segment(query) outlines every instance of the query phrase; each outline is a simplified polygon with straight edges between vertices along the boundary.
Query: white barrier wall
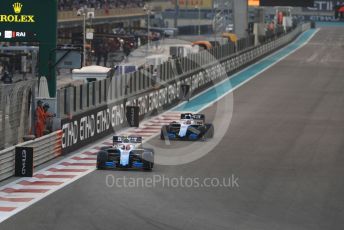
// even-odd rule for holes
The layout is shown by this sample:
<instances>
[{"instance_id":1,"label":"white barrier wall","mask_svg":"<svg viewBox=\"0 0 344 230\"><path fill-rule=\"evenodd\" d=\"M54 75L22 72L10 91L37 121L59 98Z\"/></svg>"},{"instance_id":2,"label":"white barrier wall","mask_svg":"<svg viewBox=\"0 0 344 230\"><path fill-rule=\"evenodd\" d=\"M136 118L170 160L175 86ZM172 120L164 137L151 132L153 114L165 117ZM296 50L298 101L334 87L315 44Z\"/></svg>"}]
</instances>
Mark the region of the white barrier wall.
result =
<instances>
[{"instance_id":1,"label":"white barrier wall","mask_svg":"<svg viewBox=\"0 0 344 230\"><path fill-rule=\"evenodd\" d=\"M34 167L38 166L48 161L61 155L62 151L61 141L62 135L62 131L58 131L51 134L37 139L33 141L26 142L22 144L17 145L17 147L33 147L34 151ZM10 177L14 175L15 169L15 146L7 149L0 151L0 181Z\"/></svg>"}]
</instances>

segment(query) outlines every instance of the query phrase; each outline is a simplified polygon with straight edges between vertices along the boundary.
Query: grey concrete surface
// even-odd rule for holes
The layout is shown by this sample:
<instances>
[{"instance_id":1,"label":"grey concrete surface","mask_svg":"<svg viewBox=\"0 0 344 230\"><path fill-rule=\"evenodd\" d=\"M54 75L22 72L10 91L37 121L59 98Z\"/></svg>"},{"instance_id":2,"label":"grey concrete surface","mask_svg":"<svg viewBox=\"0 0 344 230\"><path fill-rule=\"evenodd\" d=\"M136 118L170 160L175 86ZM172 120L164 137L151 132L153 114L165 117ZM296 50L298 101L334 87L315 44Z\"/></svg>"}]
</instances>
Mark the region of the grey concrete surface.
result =
<instances>
[{"instance_id":1,"label":"grey concrete surface","mask_svg":"<svg viewBox=\"0 0 344 230\"><path fill-rule=\"evenodd\" d=\"M344 89L343 60L344 28L324 28L314 37L309 44L234 92L234 110L231 125L220 143L206 156L194 162L179 166L157 166L153 172L118 171L96 171L44 199L1 224L0 230L44 230L143 229L202 229L220 230L245 229L303 230L344 229ZM158 183L156 187L146 187L126 188L106 186L106 178L113 175L117 178L125 177L129 180L134 178L152 178L163 175L167 178L180 177L204 178L209 177L221 178L233 175L238 178L239 187L185 188L171 188ZM178 148L188 143L172 142L168 149L176 148L176 154L180 154ZM205 111L210 121L214 116L215 105ZM155 138L150 144L163 148L165 143ZM200 147L209 143L199 142ZM229 116L223 112L221 116Z\"/></svg>"}]
</instances>

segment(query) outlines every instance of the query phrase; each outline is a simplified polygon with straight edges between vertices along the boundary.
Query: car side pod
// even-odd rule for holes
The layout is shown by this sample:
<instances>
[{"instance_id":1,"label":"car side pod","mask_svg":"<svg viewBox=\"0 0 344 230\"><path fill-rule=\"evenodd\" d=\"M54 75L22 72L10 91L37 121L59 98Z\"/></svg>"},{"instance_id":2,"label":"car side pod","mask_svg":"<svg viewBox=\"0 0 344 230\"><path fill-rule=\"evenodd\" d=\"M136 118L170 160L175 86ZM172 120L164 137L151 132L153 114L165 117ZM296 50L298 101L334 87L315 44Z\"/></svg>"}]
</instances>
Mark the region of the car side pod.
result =
<instances>
[{"instance_id":1,"label":"car side pod","mask_svg":"<svg viewBox=\"0 0 344 230\"><path fill-rule=\"evenodd\" d=\"M116 166L114 162L106 162L105 165L107 167L115 168Z\"/></svg>"},{"instance_id":2,"label":"car side pod","mask_svg":"<svg viewBox=\"0 0 344 230\"><path fill-rule=\"evenodd\" d=\"M199 139L199 135L197 134L192 133L192 134L189 135L189 140L190 140L194 141Z\"/></svg>"},{"instance_id":3,"label":"car side pod","mask_svg":"<svg viewBox=\"0 0 344 230\"><path fill-rule=\"evenodd\" d=\"M143 168L144 164L141 162L133 162L133 167L136 168Z\"/></svg>"},{"instance_id":4,"label":"car side pod","mask_svg":"<svg viewBox=\"0 0 344 230\"><path fill-rule=\"evenodd\" d=\"M176 134L172 133L168 133L168 138L171 139L176 139L177 138Z\"/></svg>"}]
</instances>

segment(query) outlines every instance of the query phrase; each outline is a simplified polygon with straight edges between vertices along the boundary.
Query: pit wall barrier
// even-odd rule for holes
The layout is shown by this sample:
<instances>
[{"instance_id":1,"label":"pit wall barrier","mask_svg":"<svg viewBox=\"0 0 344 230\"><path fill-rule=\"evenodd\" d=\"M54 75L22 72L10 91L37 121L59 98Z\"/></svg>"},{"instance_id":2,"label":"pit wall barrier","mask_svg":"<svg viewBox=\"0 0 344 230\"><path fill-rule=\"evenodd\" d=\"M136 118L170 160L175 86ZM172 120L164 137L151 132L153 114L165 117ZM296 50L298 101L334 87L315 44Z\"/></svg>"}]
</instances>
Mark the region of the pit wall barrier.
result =
<instances>
[{"instance_id":1,"label":"pit wall barrier","mask_svg":"<svg viewBox=\"0 0 344 230\"><path fill-rule=\"evenodd\" d=\"M58 131L43 137L30 141L26 142L10 148L0 151L0 181L8 178L14 176L15 170L15 147L33 147L34 153L34 168L57 157L62 154L62 145L61 141L62 137L62 131Z\"/></svg>"},{"instance_id":2,"label":"pit wall barrier","mask_svg":"<svg viewBox=\"0 0 344 230\"><path fill-rule=\"evenodd\" d=\"M138 106L140 110L140 120L163 112L177 105L180 101L180 90L182 85L191 85L192 95L195 95L217 83L229 77L229 75L237 71L259 59L288 44L304 31L310 28L310 24L303 24L286 34L264 44L245 49L229 56L232 48L230 45L220 46L209 51L204 51L197 54L192 54L187 57L169 61L158 67L155 76L152 70L142 70L134 73L86 84L76 87L70 87L58 92L58 113L61 118L62 138L62 154L68 153L100 139L128 126L126 119L126 106Z\"/></svg>"}]
</instances>

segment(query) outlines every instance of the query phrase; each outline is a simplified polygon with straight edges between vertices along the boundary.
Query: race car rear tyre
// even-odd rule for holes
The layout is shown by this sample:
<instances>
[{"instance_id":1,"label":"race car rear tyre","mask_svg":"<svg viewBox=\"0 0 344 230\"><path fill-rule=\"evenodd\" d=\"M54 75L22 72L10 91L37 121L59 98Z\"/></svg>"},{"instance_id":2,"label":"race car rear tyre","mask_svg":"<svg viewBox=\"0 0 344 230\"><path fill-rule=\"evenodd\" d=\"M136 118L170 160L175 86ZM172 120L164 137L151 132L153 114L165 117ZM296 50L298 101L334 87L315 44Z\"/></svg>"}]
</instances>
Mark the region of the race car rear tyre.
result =
<instances>
[{"instance_id":1,"label":"race car rear tyre","mask_svg":"<svg viewBox=\"0 0 344 230\"><path fill-rule=\"evenodd\" d=\"M97 169L100 170L105 168L105 165L108 160L108 154L109 156L108 152L104 151L99 151L97 155Z\"/></svg>"},{"instance_id":2,"label":"race car rear tyre","mask_svg":"<svg viewBox=\"0 0 344 230\"><path fill-rule=\"evenodd\" d=\"M206 127L206 131L204 135L204 138L213 138L214 136L214 126L211 124L207 124L205 125Z\"/></svg>"}]
</instances>

